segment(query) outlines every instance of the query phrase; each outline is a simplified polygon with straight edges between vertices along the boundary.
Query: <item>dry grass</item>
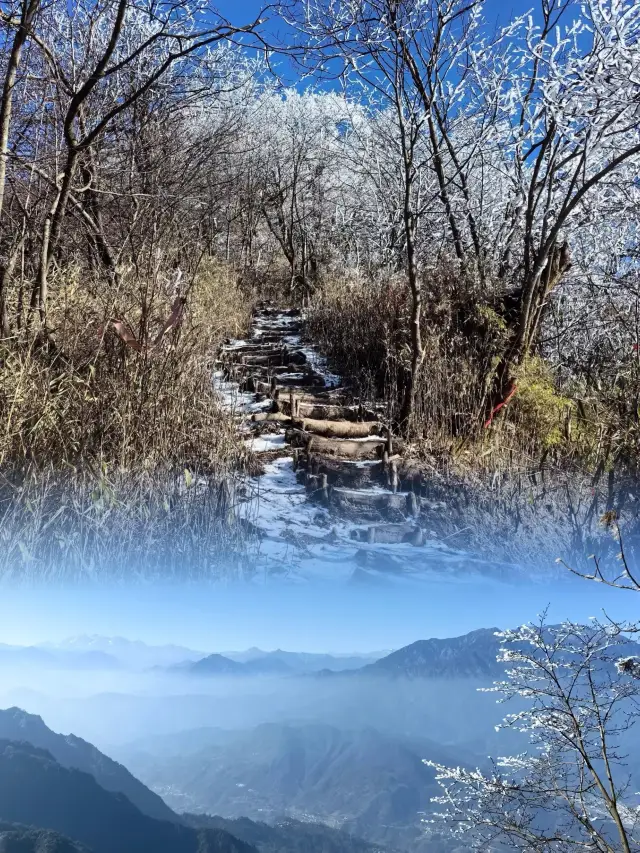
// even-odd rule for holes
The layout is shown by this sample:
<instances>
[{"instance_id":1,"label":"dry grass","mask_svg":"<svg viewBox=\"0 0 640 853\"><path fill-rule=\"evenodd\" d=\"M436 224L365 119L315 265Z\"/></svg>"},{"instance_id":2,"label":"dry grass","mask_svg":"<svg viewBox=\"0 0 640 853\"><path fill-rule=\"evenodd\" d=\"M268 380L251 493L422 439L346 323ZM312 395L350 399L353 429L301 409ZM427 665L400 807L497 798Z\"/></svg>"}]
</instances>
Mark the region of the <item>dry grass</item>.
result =
<instances>
[{"instance_id":1,"label":"dry grass","mask_svg":"<svg viewBox=\"0 0 640 853\"><path fill-rule=\"evenodd\" d=\"M598 522L602 514L615 509L629 542L640 543L638 528L638 471L640 382L635 373L595 387L575 380L562 383L550 365L538 356L522 363L517 380L518 392L487 429L482 428L484 380L502 343L504 330L496 312L477 298L467 282L457 284L445 273L424 282L425 306L422 329L425 355L406 460L421 473L430 497L444 502L450 509L432 525L443 540L467 549L495 555L497 547L506 559L539 565L540 555L552 553L584 566L589 554L600 553L615 565L616 544ZM310 307L309 331L329 357L334 368L353 384L356 395L384 403L391 421L398 417L410 362L408 292L401 278L381 281L336 279L329 281ZM473 298L464 302L465 289Z\"/></svg>"},{"instance_id":2,"label":"dry grass","mask_svg":"<svg viewBox=\"0 0 640 853\"><path fill-rule=\"evenodd\" d=\"M491 429L482 429L486 378L503 346L505 330L500 317L480 295L476 285L445 268L425 279L422 332L425 354L410 431L416 454L458 474L466 470L493 477L498 472L526 473L544 468L594 472L614 464L614 460L631 460L637 447L638 420L628 408L608 404L602 391L597 400L575 384L562 389L550 366L540 358L531 358L521 366L516 396L493 422ZM390 422L398 419L410 368L410 302L406 285L401 276L382 280L338 279L328 281L311 306L308 330L329 357L336 370L349 379L360 397L384 402Z\"/></svg>"},{"instance_id":3,"label":"dry grass","mask_svg":"<svg viewBox=\"0 0 640 853\"><path fill-rule=\"evenodd\" d=\"M170 312L174 295L159 271L154 282L125 275L107 299L104 282L89 280L73 267L57 274L49 324L49 341L26 330L4 344L0 356L0 574L77 575L208 572L214 563L229 565L231 544L237 543L240 531L221 508L228 503L227 483L243 469L247 455L231 418L222 408L212 388L212 357L225 336L242 334L249 321L254 297L239 287L234 270L205 263L186 287L187 303L181 324L167 333L158 347L136 352L104 324L111 318L123 319L139 341L153 340ZM185 488L185 475L189 482L204 478L202 487Z\"/></svg>"},{"instance_id":4,"label":"dry grass","mask_svg":"<svg viewBox=\"0 0 640 853\"><path fill-rule=\"evenodd\" d=\"M165 337L158 348L142 354L128 347L108 326L103 335L104 324L112 317L122 318L139 339L152 339L171 309L172 296L159 288L145 293L135 281L125 285L107 302L79 284L79 271L71 270L60 278L49 322L55 349L28 332L6 344L0 365L0 465L12 467L21 464L83 467L88 460L94 466L105 462L122 467L191 462L216 466L233 458L236 448L233 426L220 408L211 385L211 358L224 336L242 331L249 321L251 302L237 287L232 270L202 268L189 291L183 324Z\"/></svg>"},{"instance_id":5,"label":"dry grass","mask_svg":"<svg viewBox=\"0 0 640 853\"><path fill-rule=\"evenodd\" d=\"M172 579L211 579L244 577L251 570L250 545L245 529L234 513L233 479L217 480L171 469L144 471L110 470L106 465L101 471L64 474L58 471L32 471L18 483L5 479L0 482L0 577L6 580L101 581Z\"/></svg>"},{"instance_id":6,"label":"dry grass","mask_svg":"<svg viewBox=\"0 0 640 853\"><path fill-rule=\"evenodd\" d=\"M411 358L410 337L410 300L405 281L400 277L381 280L334 280L327 285L313 303L310 316L310 332L318 339L337 369L352 380L357 393L365 398L385 401L390 421L398 420L410 372ZM478 422L483 399L483 377L492 353L490 344L495 341L486 328L488 320L477 310L473 319L477 327L471 335L460 319L460 305L455 302L456 291L469 292L460 284L455 287L453 273L445 270L431 278L426 287L422 327L424 358L420 382L416 391L414 416L410 431L414 438L428 441L435 446L449 446L453 437L470 434Z\"/></svg>"}]
</instances>

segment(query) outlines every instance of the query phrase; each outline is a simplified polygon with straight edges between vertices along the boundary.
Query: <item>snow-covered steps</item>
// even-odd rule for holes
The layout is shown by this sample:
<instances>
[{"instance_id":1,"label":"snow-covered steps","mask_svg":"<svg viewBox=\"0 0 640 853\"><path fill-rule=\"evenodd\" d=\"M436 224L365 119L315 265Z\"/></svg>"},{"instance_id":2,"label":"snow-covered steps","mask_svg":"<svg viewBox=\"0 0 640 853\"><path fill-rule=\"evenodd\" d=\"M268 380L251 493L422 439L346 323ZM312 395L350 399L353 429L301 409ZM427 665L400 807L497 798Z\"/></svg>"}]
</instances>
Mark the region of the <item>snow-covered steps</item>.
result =
<instances>
[{"instance_id":1,"label":"snow-covered steps","mask_svg":"<svg viewBox=\"0 0 640 853\"><path fill-rule=\"evenodd\" d=\"M357 398L328 367L325 360L308 341L303 340L304 316L295 309L283 310L269 304L261 304L254 315L249 338L226 342L221 350L214 382L226 406L235 413L247 448L262 461L262 473L249 481L238 513L259 535L258 568L297 580L326 577L360 581L368 577L428 579L435 576L453 579L470 574L501 578L513 568L476 559L437 540L432 530L434 514L447 512L446 504L429 500L419 476L402 462L403 443L385 424L384 412Z\"/></svg>"}]
</instances>

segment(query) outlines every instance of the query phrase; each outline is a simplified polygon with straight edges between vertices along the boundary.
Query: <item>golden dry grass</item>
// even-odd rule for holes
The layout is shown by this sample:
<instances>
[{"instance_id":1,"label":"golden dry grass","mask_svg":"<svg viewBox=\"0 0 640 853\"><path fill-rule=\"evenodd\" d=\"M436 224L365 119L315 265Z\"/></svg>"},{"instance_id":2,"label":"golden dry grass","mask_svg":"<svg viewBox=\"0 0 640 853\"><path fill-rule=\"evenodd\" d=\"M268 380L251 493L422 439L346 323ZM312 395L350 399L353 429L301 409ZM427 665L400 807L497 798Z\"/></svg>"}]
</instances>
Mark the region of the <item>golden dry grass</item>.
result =
<instances>
[{"instance_id":1,"label":"golden dry grass","mask_svg":"<svg viewBox=\"0 0 640 853\"><path fill-rule=\"evenodd\" d=\"M229 566L241 532L221 505L228 502L228 483L242 474L247 455L231 417L223 410L212 386L213 357L224 336L242 334L250 319L254 296L241 287L233 269L207 262L186 288L186 306L182 323L166 334L157 348L137 353L104 324L111 318L123 319L140 340L153 339L170 312L173 296L160 278L151 284L126 275L107 299L104 283L87 281L76 268L57 274L49 321L51 344L28 329L1 345L0 361L0 575L124 575L211 572L213 564Z\"/></svg>"}]
</instances>

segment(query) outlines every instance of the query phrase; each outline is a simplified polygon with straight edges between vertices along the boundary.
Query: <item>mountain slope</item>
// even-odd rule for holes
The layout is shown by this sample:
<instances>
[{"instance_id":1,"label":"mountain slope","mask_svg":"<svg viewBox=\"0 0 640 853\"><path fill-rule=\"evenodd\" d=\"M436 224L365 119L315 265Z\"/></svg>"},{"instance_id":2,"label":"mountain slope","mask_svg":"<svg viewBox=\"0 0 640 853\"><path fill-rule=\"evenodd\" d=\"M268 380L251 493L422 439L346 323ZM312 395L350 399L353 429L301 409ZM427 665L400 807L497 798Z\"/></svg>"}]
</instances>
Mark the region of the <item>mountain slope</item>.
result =
<instances>
[{"instance_id":1,"label":"mountain slope","mask_svg":"<svg viewBox=\"0 0 640 853\"><path fill-rule=\"evenodd\" d=\"M0 853L91 853L86 847L50 830L39 829L0 821Z\"/></svg>"},{"instance_id":2,"label":"mountain slope","mask_svg":"<svg viewBox=\"0 0 640 853\"><path fill-rule=\"evenodd\" d=\"M247 732L229 733L227 741L210 745L196 754L157 758L137 754L131 756L131 765L141 778L178 810L222 815L229 818L247 817L272 822L282 816L329 824L345 829L362 838L392 845L415 837L422 831L419 812L429 808L430 799L437 791L433 771L423 764L423 757L449 764L477 763L476 759L426 740L417 741L384 735L371 728L348 732L323 724L292 725L282 724L265 724Z\"/></svg>"},{"instance_id":3,"label":"mountain slope","mask_svg":"<svg viewBox=\"0 0 640 853\"><path fill-rule=\"evenodd\" d=\"M105 790L124 794L140 811L149 816L161 820L179 820L176 816L160 797L148 789L125 768L102 753L91 744L73 735L61 735L50 730L39 716L31 715L16 707L0 711L0 739L24 741L49 752L63 767L79 769L92 775Z\"/></svg>"},{"instance_id":4,"label":"mountain slope","mask_svg":"<svg viewBox=\"0 0 640 853\"><path fill-rule=\"evenodd\" d=\"M184 815L187 822L195 827L212 827L226 830L234 836L255 846L260 853L393 853L389 848L385 849L344 832L325 825L284 818L271 825L261 822L256 822L247 818L227 819L218 816L200 815Z\"/></svg>"},{"instance_id":5,"label":"mountain slope","mask_svg":"<svg viewBox=\"0 0 640 853\"><path fill-rule=\"evenodd\" d=\"M234 661L219 654L212 654L195 662L180 666L182 670L195 675L239 675L245 673L245 664Z\"/></svg>"},{"instance_id":6,"label":"mountain slope","mask_svg":"<svg viewBox=\"0 0 640 853\"><path fill-rule=\"evenodd\" d=\"M91 849L93 853L217 853L256 853L254 848L234 838L222 830L197 830L175 823L155 820L143 814L123 795L104 791L92 776L79 770L64 768L49 752L26 743L0 740L0 808L6 821L46 828L78 841Z\"/></svg>"},{"instance_id":7,"label":"mountain slope","mask_svg":"<svg viewBox=\"0 0 640 853\"><path fill-rule=\"evenodd\" d=\"M503 667L496 660L501 641L495 636L497 628L477 630L456 638L421 640L400 649L381 659L358 670L361 675L419 678L492 678L498 676L503 672Z\"/></svg>"}]
</instances>

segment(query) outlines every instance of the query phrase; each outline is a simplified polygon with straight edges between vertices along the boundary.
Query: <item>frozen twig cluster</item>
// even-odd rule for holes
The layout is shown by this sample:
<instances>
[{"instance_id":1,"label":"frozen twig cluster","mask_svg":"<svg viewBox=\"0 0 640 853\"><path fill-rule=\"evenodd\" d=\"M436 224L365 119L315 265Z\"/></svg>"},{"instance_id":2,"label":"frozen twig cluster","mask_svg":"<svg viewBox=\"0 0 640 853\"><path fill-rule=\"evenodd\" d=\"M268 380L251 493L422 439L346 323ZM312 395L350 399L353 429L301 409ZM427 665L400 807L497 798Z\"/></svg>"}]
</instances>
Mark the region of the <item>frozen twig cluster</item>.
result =
<instances>
[{"instance_id":1,"label":"frozen twig cluster","mask_svg":"<svg viewBox=\"0 0 640 853\"><path fill-rule=\"evenodd\" d=\"M587 851L628 852L640 850L640 799L637 792L638 779L632 734L640 713L637 656L624 653L638 647L630 641L638 626L593 621L587 626L569 622L550 627L542 621L503 633L500 659L505 665L505 679L492 687L502 701L511 700L518 708L506 717L502 726L528 734L530 749L524 754L497 759L490 772L432 765L443 793L436 799L440 817L455 834L462 835L474 850Z\"/></svg>"}]
</instances>

